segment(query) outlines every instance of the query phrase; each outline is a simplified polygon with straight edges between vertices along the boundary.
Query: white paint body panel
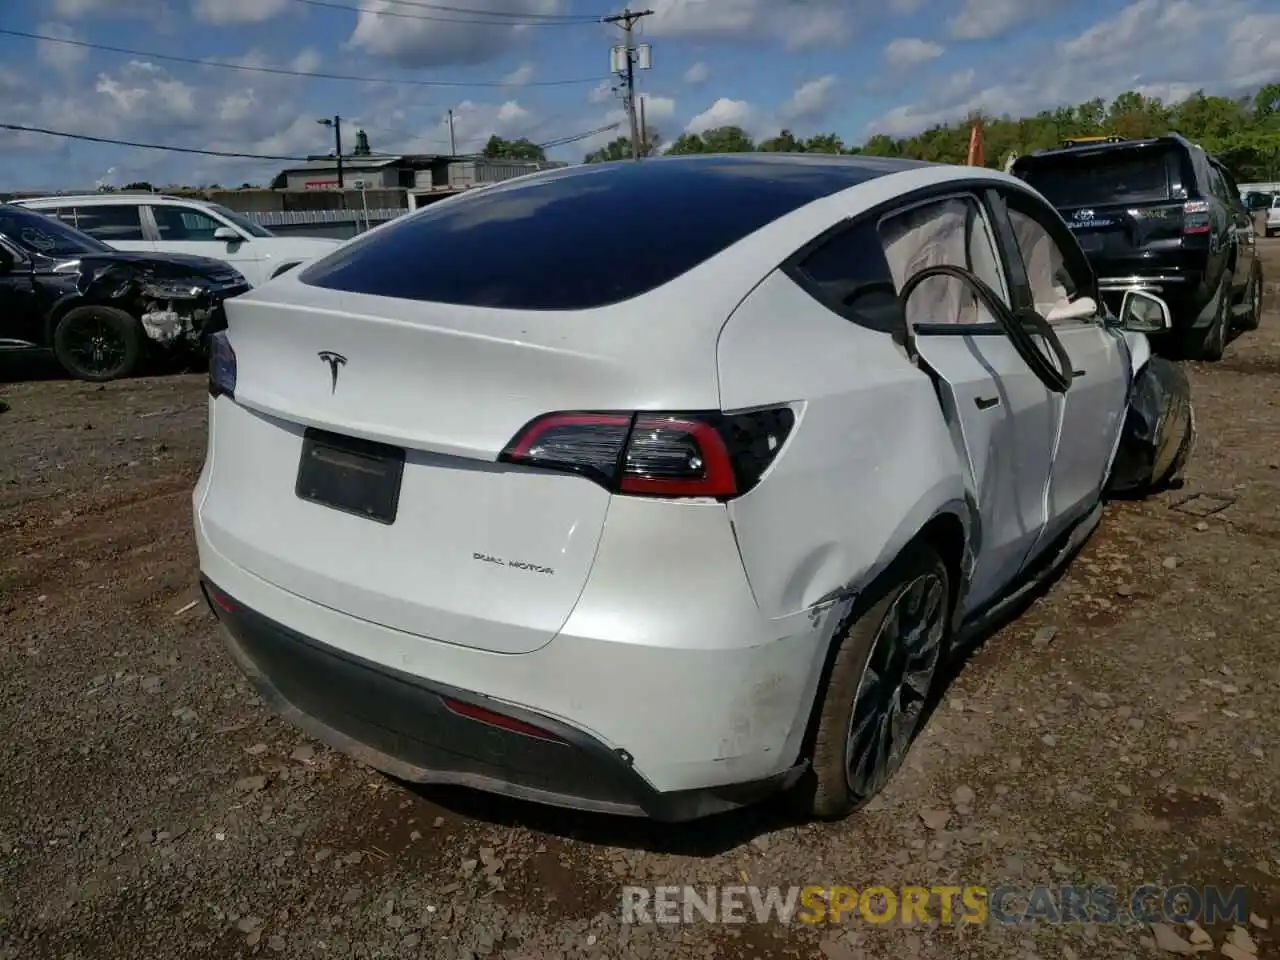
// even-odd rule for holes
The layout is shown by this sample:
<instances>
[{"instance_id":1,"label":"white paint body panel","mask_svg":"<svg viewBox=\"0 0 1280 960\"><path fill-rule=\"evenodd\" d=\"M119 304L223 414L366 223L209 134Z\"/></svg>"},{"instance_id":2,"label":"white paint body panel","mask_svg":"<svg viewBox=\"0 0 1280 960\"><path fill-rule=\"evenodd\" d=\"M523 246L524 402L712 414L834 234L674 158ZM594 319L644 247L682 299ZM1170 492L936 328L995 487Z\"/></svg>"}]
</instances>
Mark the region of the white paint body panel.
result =
<instances>
[{"instance_id":1,"label":"white paint body panel","mask_svg":"<svg viewBox=\"0 0 1280 960\"><path fill-rule=\"evenodd\" d=\"M803 400L803 410L793 436L762 484L729 506L755 596L766 617L782 617L814 606L838 591L865 583L943 506L963 501L965 491L960 458L940 411L932 380L912 363L890 337L853 325L820 305L778 271L752 293L734 315L720 339L719 358L725 408L742 409L786 399ZM778 337L778 319L785 317L786 337Z\"/></svg>"},{"instance_id":2,"label":"white paint body panel","mask_svg":"<svg viewBox=\"0 0 1280 960\"><path fill-rule=\"evenodd\" d=\"M1022 368L1005 340L976 346L976 336L921 346L927 362L947 380L941 391L889 336L859 327L827 311L777 268L791 253L844 218L925 186L976 176L1027 190L1015 177L969 168L931 167L887 175L797 209L654 292L604 309L561 313L482 310L341 293L302 284L295 271L228 303L229 338L239 358L236 397L210 403L210 452L193 498L201 571L238 601L306 636L369 660L553 717L633 756L636 770L660 792L728 784L776 775L795 762L825 655L849 591L863 588L932 517L949 512L966 529L977 603L1006 587L1068 504L1101 494L1065 466L1060 424L1080 424L1064 442L1106 433L1123 414L1125 371L1116 357L1098 355L1098 390L1065 407ZM530 418L555 410L737 410L784 403L799 412L791 436L756 489L729 503L615 497L583 478L500 466L496 456ZM400 518L386 528L305 503L293 495L302 430L309 425L408 448ZM554 567L555 577L540 577L472 562L472 552L487 552ZM996 416L980 418L972 396L998 386L1005 400ZM347 356L334 389L319 350Z\"/></svg>"}]
</instances>

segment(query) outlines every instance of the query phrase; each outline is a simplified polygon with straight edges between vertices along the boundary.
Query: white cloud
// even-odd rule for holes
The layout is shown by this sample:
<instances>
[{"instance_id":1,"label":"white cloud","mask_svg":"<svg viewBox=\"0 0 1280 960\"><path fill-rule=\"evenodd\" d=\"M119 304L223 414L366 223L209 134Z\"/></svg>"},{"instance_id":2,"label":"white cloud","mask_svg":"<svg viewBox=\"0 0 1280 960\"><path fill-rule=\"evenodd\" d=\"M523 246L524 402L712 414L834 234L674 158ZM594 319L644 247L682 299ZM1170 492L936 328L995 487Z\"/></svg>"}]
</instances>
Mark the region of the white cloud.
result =
<instances>
[{"instance_id":1,"label":"white cloud","mask_svg":"<svg viewBox=\"0 0 1280 960\"><path fill-rule=\"evenodd\" d=\"M787 49L794 51L824 45L838 45L848 40L850 15L854 13L848 0L651 0L653 15L644 21L647 32L656 37L672 37L718 39L753 39L781 37Z\"/></svg>"},{"instance_id":2,"label":"white cloud","mask_svg":"<svg viewBox=\"0 0 1280 960\"><path fill-rule=\"evenodd\" d=\"M889 6L892 13L901 15L905 15L917 12L923 5L924 0L890 0Z\"/></svg>"},{"instance_id":3,"label":"white cloud","mask_svg":"<svg viewBox=\"0 0 1280 960\"><path fill-rule=\"evenodd\" d=\"M686 84L691 86L703 84L710 77L710 69L704 62L698 62L693 64L684 72L683 79Z\"/></svg>"},{"instance_id":4,"label":"white cloud","mask_svg":"<svg viewBox=\"0 0 1280 960\"><path fill-rule=\"evenodd\" d=\"M831 106L837 91L837 77L829 74L807 82L797 89L788 100L779 109L780 118L787 122L814 120L820 118Z\"/></svg>"},{"instance_id":5,"label":"white cloud","mask_svg":"<svg viewBox=\"0 0 1280 960\"><path fill-rule=\"evenodd\" d=\"M871 123L867 130L899 136L912 134L935 124L953 122L976 110L995 115L1025 116L1066 104L1074 105L1099 96L1108 101L1127 89L1172 100L1201 89L1224 95L1246 94L1266 82L1280 80L1280 14L1251 12L1247 0L1133 0L1126 7L1060 43L1025 47L1021 53L1000 61L1001 70L983 71L986 87L977 88L975 69L964 70L932 90L928 101L897 106ZM1215 54L1230 49L1230 57Z\"/></svg>"},{"instance_id":6,"label":"white cloud","mask_svg":"<svg viewBox=\"0 0 1280 960\"><path fill-rule=\"evenodd\" d=\"M76 19L95 16L104 17L142 17L155 18L158 12L161 16L167 16L169 12L166 2L154 0L54 0L53 6L55 15L64 19Z\"/></svg>"},{"instance_id":7,"label":"white cloud","mask_svg":"<svg viewBox=\"0 0 1280 960\"><path fill-rule=\"evenodd\" d=\"M480 103L467 99L453 107L453 131L457 154L478 153L492 135L511 139L526 136L536 123L532 112L515 100L508 100L501 103ZM393 149L411 153L441 154L449 152L449 121L447 114L433 127L405 142L395 139L400 135L396 128L397 123L373 116L365 126L372 143L383 143L386 147L374 149Z\"/></svg>"},{"instance_id":8,"label":"white cloud","mask_svg":"<svg viewBox=\"0 0 1280 960\"><path fill-rule=\"evenodd\" d=\"M525 25L499 26L487 18L476 16L469 18L443 16L431 19L391 0L361 0L357 24L348 42L350 46L372 56L386 59L401 65L423 68L427 67L473 65L487 61L512 48L530 33L531 28ZM562 0L468 0L467 8L509 14L541 14L559 12Z\"/></svg>"},{"instance_id":9,"label":"white cloud","mask_svg":"<svg viewBox=\"0 0 1280 960\"><path fill-rule=\"evenodd\" d=\"M1277 79L1277 66L1280 62L1280 13L1249 15L1238 21L1232 29L1227 47L1231 52L1232 65L1239 73L1241 86L1254 89Z\"/></svg>"},{"instance_id":10,"label":"white cloud","mask_svg":"<svg viewBox=\"0 0 1280 960\"><path fill-rule=\"evenodd\" d=\"M602 131L573 145L573 149L584 154L597 150L621 136L630 136L629 119L624 108L619 106L606 112L604 116L588 124L589 129L617 125L612 129ZM676 113L677 102L673 98L641 94L640 98L644 104L645 125L657 131L666 146L675 136L670 124Z\"/></svg>"},{"instance_id":11,"label":"white cloud","mask_svg":"<svg viewBox=\"0 0 1280 960\"><path fill-rule=\"evenodd\" d=\"M67 44L44 41L38 41L36 51L40 61L62 72L70 71L84 61L88 53L88 49ZM36 29L38 33L64 39L79 39L70 27L62 23L53 22L40 24Z\"/></svg>"},{"instance_id":12,"label":"white cloud","mask_svg":"<svg viewBox=\"0 0 1280 960\"><path fill-rule=\"evenodd\" d=\"M102 137L240 153L298 156L327 149L328 133L316 124L311 112L299 116L307 81L298 78L254 76L210 70L184 72L181 79L154 63L137 58L87 81L68 77L63 83L43 82L35 96L8 97L5 84L0 82L0 95L9 103L12 122ZM88 188L110 166L116 167L112 182L146 180L155 183L265 182L287 163L283 162L208 158L140 149L95 147L34 134L0 134L0 150L13 162L34 154L56 155L58 162L36 166L34 176L41 187ZM246 54L241 60L260 59Z\"/></svg>"},{"instance_id":13,"label":"white cloud","mask_svg":"<svg viewBox=\"0 0 1280 960\"><path fill-rule=\"evenodd\" d=\"M528 84L534 77L536 70L535 64L529 62L525 62L515 69L506 75L503 79L506 84L513 86L522 86Z\"/></svg>"},{"instance_id":14,"label":"white cloud","mask_svg":"<svg viewBox=\"0 0 1280 960\"><path fill-rule=\"evenodd\" d=\"M291 9L298 13L302 8L290 4L288 0L193 0L192 13L196 20L216 26L262 23L272 19Z\"/></svg>"},{"instance_id":15,"label":"white cloud","mask_svg":"<svg viewBox=\"0 0 1280 960\"><path fill-rule=\"evenodd\" d=\"M940 44L918 38L897 38L885 46L884 59L890 65L897 68L906 68L913 67L940 57L946 49Z\"/></svg>"},{"instance_id":16,"label":"white cloud","mask_svg":"<svg viewBox=\"0 0 1280 960\"><path fill-rule=\"evenodd\" d=\"M615 95L612 82L608 80L602 80L598 85L594 87L588 95L588 102L594 104L601 104L609 101L615 98Z\"/></svg>"},{"instance_id":17,"label":"white cloud","mask_svg":"<svg viewBox=\"0 0 1280 960\"><path fill-rule=\"evenodd\" d=\"M759 109L746 101L719 98L709 108L693 117L686 126L685 132L699 134L718 127L727 126L739 126L751 133L760 127L763 118Z\"/></svg>"},{"instance_id":18,"label":"white cloud","mask_svg":"<svg viewBox=\"0 0 1280 960\"><path fill-rule=\"evenodd\" d=\"M1034 19L1042 18L1066 9L1070 4L1069 0L967 0L960 12L948 21L952 38L967 40L992 38L1003 34L1018 24Z\"/></svg>"}]
</instances>

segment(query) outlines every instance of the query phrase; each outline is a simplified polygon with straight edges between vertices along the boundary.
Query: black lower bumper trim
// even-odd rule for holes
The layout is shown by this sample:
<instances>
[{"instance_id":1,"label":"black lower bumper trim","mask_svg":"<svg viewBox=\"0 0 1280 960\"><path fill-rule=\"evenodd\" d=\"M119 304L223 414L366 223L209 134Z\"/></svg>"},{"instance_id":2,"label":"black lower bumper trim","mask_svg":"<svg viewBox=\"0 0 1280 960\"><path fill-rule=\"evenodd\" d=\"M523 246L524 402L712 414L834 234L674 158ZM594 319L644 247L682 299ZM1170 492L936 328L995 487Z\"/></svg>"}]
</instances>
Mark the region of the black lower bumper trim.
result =
<instances>
[{"instance_id":1,"label":"black lower bumper trim","mask_svg":"<svg viewBox=\"0 0 1280 960\"><path fill-rule=\"evenodd\" d=\"M557 720L503 704L475 692L458 689L360 658L302 635L250 609L203 577L200 583L210 607L222 623L228 648L237 664L276 713L332 747L393 776L411 782L460 786L573 809L674 821L689 820L745 805L792 785L803 771L801 766L766 780L703 790L660 793L631 766L630 757ZM495 725L449 708L447 701L493 712L550 735L542 738Z\"/></svg>"}]
</instances>

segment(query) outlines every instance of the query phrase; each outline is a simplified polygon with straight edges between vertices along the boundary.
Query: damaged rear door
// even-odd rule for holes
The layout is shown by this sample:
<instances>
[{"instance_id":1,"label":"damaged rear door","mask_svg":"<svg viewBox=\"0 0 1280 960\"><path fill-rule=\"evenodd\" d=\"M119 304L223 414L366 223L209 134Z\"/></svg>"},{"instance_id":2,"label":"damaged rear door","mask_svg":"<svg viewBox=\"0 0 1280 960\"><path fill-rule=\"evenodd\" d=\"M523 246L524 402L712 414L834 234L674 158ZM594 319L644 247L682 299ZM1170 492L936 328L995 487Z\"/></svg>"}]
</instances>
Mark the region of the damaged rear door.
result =
<instances>
[{"instance_id":1,"label":"damaged rear door","mask_svg":"<svg viewBox=\"0 0 1280 960\"><path fill-rule=\"evenodd\" d=\"M957 278L938 276L923 280L903 305L919 361L933 374L952 436L968 469L969 488L980 518L973 542L975 561L967 602L971 610L993 599L1022 571L1048 522L1047 496L1054 452L1063 416L1063 400L1038 377L988 309ZM898 290L921 269L941 265L956 266L979 278L1008 303L1008 291L987 211L975 195L965 193L927 199L891 212L879 222L879 235Z\"/></svg>"}]
</instances>

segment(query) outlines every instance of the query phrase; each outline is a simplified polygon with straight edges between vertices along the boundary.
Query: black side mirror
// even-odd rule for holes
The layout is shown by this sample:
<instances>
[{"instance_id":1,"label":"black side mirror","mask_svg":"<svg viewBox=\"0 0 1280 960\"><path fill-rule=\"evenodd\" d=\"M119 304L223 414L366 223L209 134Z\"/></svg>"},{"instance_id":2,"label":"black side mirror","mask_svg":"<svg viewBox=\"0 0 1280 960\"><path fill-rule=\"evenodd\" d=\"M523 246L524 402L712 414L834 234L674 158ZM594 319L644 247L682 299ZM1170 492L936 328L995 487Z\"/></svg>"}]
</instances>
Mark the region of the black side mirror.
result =
<instances>
[{"instance_id":1,"label":"black side mirror","mask_svg":"<svg viewBox=\"0 0 1280 960\"><path fill-rule=\"evenodd\" d=\"M6 249L0 246L0 275L4 275L13 272L15 261L11 253Z\"/></svg>"}]
</instances>

